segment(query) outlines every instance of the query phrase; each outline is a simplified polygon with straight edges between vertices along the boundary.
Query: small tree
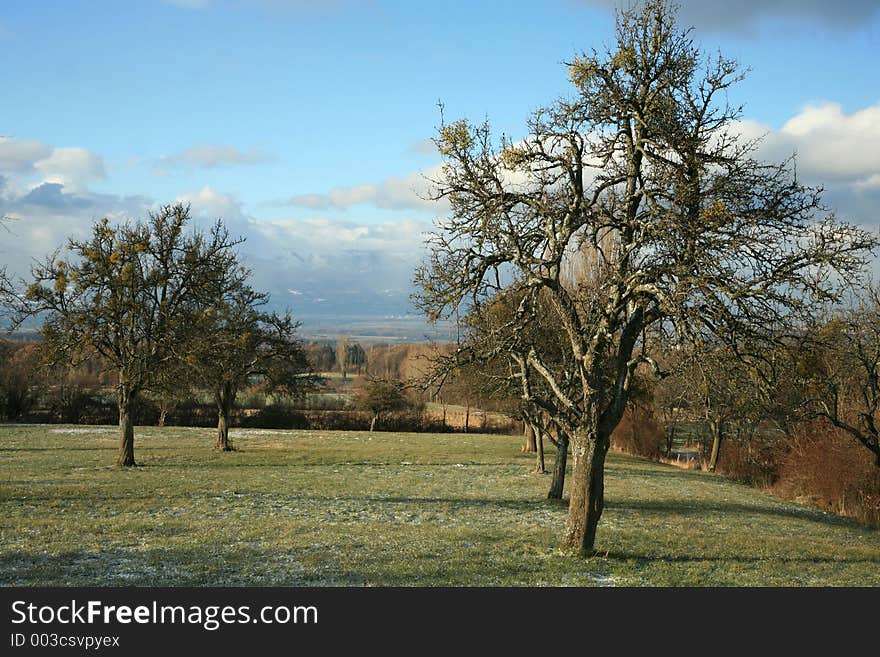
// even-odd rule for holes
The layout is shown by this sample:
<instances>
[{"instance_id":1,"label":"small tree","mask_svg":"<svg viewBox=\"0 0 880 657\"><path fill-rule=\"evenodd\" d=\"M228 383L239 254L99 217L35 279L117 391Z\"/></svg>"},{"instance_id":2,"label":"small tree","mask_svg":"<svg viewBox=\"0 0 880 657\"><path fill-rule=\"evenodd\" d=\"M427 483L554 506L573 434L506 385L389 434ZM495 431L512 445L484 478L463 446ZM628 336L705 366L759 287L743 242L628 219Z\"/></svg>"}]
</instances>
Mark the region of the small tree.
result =
<instances>
[{"instance_id":1,"label":"small tree","mask_svg":"<svg viewBox=\"0 0 880 657\"><path fill-rule=\"evenodd\" d=\"M36 399L35 387L43 383L37 344L20 344L4 340L0 343L0 418L13 421L26 417Z\"/></svg>"},{"instance_id":2,"label":"small tree","mask_svg":"<svg viewBox=\"0 0 880 657\"><path fill-rule=\"evenodd\" d=\"M851 308L842 310L822 325L813 328L798 345L795 355L803 384L803 405L807 417L823 417L857 441L873 455L876 467L880 468L880 429L877 424L880 411L880 290L873 286Z\"/></svg>"},{"instance_id":3,"label":"small tree","mask_svg":"<svg viewBox=\"0 0 880 657\"><path fill-rule=\"evenodd\" d=\"M233 249L235 244L219 220L207 234L199 232L184 233L190 218L189 206L176 203L149 213L147 221L112 225L106 218L94 223L91 237L85 241L70 240L67 247L73 258L62 260L57 252L32 268L33 283L27 286L26 295L16 298L16 324L33 315L44 315L41 346L50 362L73 365L100 354L102 363L116 371L120 438L117 466L135 466L133 412L137 399L158 382L159 373L178 357L192 339L201 311L213 302L209 295L217 288L217 280L235 261Z\"/></svg>"},{"instance_id":4,"label":"small tree","mask_svg":"<svg viewBox=\"0 0 880 657\"><path fill-rule=\"evenodd\" d=\"M289 314L266 313L260 308L268 302L268 295L254 291L245 281L250 272L237 266L232 276L220 282L214 304L206 309L200 321L199 340L191 348L186 360L196 372L198 380L213 393L218 413L217 441L214 449L220 451L231 451L233 447L229 439L230 416L238 394L247 385L260 384L266 392L288 395L302 393L317 382L311 371L306 351L295 333L299 325Z\"/></svg>"},{"instance_id":5,"label":"small tree","mask_svg":"<svg viewBox=\"0 0 880 657\"><path fill-rule=\"evenodd\" d=\"M370 412L372 416L370 424L370 432L374 431L381 415L392 412L405 410L411 406L402 382L382 379L368 379L358 391L355 401L357 407Z\"/></svg>"}]
</instances>

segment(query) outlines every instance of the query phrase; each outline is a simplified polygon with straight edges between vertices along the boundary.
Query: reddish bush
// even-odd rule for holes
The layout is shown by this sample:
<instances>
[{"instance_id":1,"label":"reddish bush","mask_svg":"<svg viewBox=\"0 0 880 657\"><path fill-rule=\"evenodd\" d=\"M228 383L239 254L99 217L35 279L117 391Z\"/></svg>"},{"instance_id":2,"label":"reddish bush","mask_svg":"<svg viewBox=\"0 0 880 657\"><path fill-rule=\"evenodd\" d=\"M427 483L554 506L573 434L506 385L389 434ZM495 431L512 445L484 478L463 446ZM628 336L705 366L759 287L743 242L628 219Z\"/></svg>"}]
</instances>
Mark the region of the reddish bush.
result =
<instances>
[{"instance_id":1,"label":"reddish bush","mask_svg":"<svg viewBox=\"0 0 880 657\"><path fill-rule=\"evenodd\" d=\"M665 445L665 434L648 409L639 406L627 408L619 424L612 433L611 440L611 445L614 449L635 455L649 458L653 460L659 460Z\"/></svg>"},{"instance_id":2,"label":"reddish bush","mask_svg":"<svg viewBox=\"0 0 880 657\"><path fill-rule=\"evenodd\" d=\"M728 438L722 444L717 467L717 472L737 481L758 487L767 487L775 483L778 477L780 446L778 442L754 440L743 441Z\"/></svg>"},{"instance_id":3,"label":"reddish bush","mask_svg":"<svg viewBox=\"0 0 880 657\"><path fill-rule=\"evenodd\" d=\"M776 488L781 495L794 499L799 499L829 511L854 518L867 524L880 525L880 470L874 463L873 455L858 443L854 438L823 421L815 421L801 426L793 437L787 441L787 448L780 458L779 477Z\"/></svg>"}]
</instances>

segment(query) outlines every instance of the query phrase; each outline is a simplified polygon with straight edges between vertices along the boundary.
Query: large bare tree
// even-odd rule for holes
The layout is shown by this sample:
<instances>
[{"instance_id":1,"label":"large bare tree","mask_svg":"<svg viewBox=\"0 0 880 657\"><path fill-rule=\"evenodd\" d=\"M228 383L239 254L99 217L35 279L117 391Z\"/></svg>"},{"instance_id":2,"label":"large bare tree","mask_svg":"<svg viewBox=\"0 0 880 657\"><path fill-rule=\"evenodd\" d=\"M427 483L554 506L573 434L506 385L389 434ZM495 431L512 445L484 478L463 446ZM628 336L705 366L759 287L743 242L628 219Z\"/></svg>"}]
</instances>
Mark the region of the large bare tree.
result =
<instances>
[{"instance_id":1,"label":"large bare tree","mask_svg":"<svg viewBox=\"0 0 880 657\"><path fill-rule=\"evenodd\" d=\"M834 298L838 282L862 267L875 238L822 213L820 191L798 183L793 160L769 165L755 159L756 143L743 141L735 129L740 110L727 104L727 91L743 77L738 64L726 58L705 56L677 23L674 10L664 0L654 0L618 14L616 40L606 51L581 54L568 64L573 87L570 95L532 114L524 139L494 138L489 124L442 120L436 142L445 160L433 197L448 200L452 209L429 240L430 260L417 272L421 305L431 318L450 313L465 303L480 304L511 284L521 291L523 299L505 331L514 336L536 320L538 299L547 299L560 341L569 353L570 369L553 369L537 344L528 350L525 363L547 384L532 399L571 436L572 470L570 507L561 545L578 553L591 553L604 503L604 465L611 432L621 419L639 365L654 363L645 336L647 329L674 328L678 338L696 341L709 334L734 342L745 336L755 339L772 325L783 325L816 299ZM585 247L593 256L590 284L567 285L566 262Z\"/></svg>"}]
</instances>

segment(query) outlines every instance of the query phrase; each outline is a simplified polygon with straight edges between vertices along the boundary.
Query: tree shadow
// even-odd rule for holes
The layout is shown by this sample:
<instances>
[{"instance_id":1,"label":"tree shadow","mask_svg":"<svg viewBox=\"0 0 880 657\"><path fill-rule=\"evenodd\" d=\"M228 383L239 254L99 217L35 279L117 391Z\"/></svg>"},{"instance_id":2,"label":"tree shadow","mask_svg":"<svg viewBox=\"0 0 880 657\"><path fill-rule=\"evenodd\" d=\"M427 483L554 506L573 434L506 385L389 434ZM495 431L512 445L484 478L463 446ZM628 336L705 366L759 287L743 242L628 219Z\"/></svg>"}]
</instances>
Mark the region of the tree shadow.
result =
<instances>
[{"instance_id":1,"label":"tree shadow","mask_svg":"<svg viewBox=\"0 0 880 657\"><path fill-rule=\"evenodd\" d=\"M870 532L875 530L860 524L853 520L813 509L791 507L754 505L718 502L697 502L686 500L621 501L606 499L605 508L610 509L685 516L704 515L708 513L716 513L726 515L749 516L760 515L810 521L831 526L858 528Z\"/></svg>"}]
</instances>

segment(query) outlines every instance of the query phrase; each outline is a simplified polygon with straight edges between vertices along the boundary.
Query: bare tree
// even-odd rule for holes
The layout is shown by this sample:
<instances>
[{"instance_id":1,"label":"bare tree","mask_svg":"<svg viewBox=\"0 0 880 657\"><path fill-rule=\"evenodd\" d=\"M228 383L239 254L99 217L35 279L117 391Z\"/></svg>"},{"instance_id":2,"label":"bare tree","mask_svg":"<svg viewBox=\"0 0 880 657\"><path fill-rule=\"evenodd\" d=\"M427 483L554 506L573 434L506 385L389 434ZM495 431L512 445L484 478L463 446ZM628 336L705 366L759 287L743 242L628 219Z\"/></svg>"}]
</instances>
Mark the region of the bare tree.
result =
<instances>
[{"instance_id":1,"label":"bare tree","mask_svg":"<svg viewBox=\"0 0 880 657\"><path fill-rule=\"evenodd\" d=\"M849 308L842 310L823 324L812 329L798 345L796 355L800 375L804 385L803 402L808 416L825 418L838 428L846 432L872 453L876 466L880 469L880 430L877 423L880 410L880 289L870 287L864 297Z\"/></svg>"},{"instance_id":2,"label":"bare tree","mask_svg":"<svg viewBox=\"0 0 880 657\"><path fill-rule=\"evenodd\" d=\"M710 473L716 470L722 443L734 426L744 421L753 425L757 423L759 412L764 405L765 380L757 374L752 362L745 362L743 356L720 344L714 348L704 348L689 355L688 365L679 376L684 388L681 393L691 411L701 415L709 431L711 441L706 467Z\"/></svg>"},{"instance_id":3,"label":"bare tree","mask_svg":"<svg viewBox=\"0 0 880 657\"><path fill-rule=\"evenodd\" d=\"M707 58L676 23L673 9L663 0L651 0L639 8L618 13L616 43L603 54L578 55L568 66L574 93L531 115L526 138L516 142L503 137L497 146L488 123L441 122L436 143L445 160L432 197L449 200L452 210L429 241L430 261L418 271L419 302L430 318L451 315L463 303L481 304L511 283L523 296L505 333L514 337L537 319L537 300L546 297L561 342L570 356L571 369L552 369L537 344L529 348L525 363L547 385L531 399L571 436L573 461L570 506L561 546L582 553L591 553L604 504L604 465L611 432L621 419L639 365L657 365L643 336L649 327L674 328L680 340L698 341L710 333L734 343L745 336L759 337L772 325L783 325L816 299L833 298L837 289L831 271L846 277L862 267L875 238L830 216L820 217L820 191L798 183L792 161L767 165L753 159L756 144L739 139L733 124L740 112L724 100L729 89L743 77L737 63L722 57ZM571 289L564 284L565 261L586 244L594 255L594 282Z\"/></svg>"}]
</instances>

